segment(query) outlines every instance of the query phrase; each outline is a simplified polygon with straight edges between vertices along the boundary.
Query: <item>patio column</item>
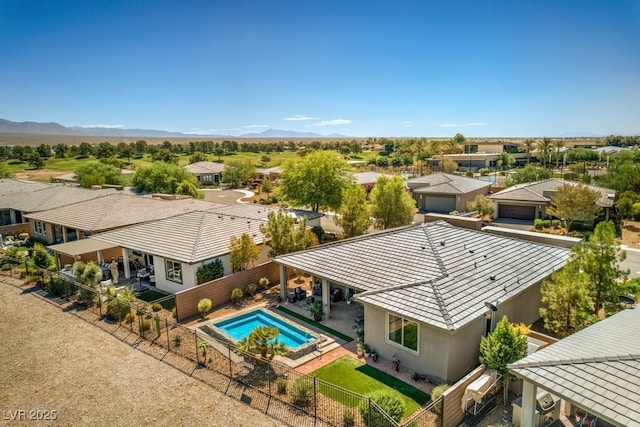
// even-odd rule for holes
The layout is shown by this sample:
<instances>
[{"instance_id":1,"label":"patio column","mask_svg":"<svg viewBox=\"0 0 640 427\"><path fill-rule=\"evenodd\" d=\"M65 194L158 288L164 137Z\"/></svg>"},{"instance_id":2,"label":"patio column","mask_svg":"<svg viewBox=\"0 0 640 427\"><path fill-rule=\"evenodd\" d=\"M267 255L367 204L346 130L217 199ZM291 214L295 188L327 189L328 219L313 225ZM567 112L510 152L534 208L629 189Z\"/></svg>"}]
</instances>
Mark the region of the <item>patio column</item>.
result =
<instances>
[{"instance_id":1,"label":"patio column","mask_svg":"<svg viewBox=\"0 0 640 427\"><path fill-rule=\"evenodd\" d=\"M76 240L80 240L83 239L83 235L81 230L77 229L76 230Z\"/></svg>"},{"instance_id":2,"label":"patio column","mask_svg":"<svg viewBox=\"0 0 640 427\"><path fill-rule=\"evenodd\" d=\"M126 248L122 248L123 261L124 271L125 278L129 279L131 277L130 270L128 252Z\"/></svg>"},{"instance_id":3,"label":"patio column","mask_svg":"<svg viewBox=\"0 0 640 427\"><path fill-rule=\"evenodd\" d=\"M63 241L64 243L68 242L67 231L66 227L64 226L62 226L62 233Z\"/></svg>"},{"instance_id":4,"label":"patio column","mask_svg":"<svg viewBox=\"0 0 640 427\"><path fill-rule=\"evenodd\" d=\"M287 275L286 266L282 265L279 266L280 276L280 285L281 283L280 296L282 301L286 301L287 297L288 290Z\"/></svg>"},{"instance_id":5,"label":"patio column","mask_svg":"<svg viewBox=\"0 0 640 427\"><path fill-rule=\"evenodd\" d=\"M537 421L535 418L536 401L537 389L536 385L526 380L523 380L522 410L522 414L521 427L533 427L537 425Z\"/></svg>"},{"instance_id":6,"label":"patio column","mask_svg":"<svg viewBox=\"0 0 640 427\"><path fill-rule=\"evenodd\" d=\"M326 316L326 318L330 318L330 289L329 282L326 278L322 278L322 299L323 309Z\"/></svg>"}]
</instances>

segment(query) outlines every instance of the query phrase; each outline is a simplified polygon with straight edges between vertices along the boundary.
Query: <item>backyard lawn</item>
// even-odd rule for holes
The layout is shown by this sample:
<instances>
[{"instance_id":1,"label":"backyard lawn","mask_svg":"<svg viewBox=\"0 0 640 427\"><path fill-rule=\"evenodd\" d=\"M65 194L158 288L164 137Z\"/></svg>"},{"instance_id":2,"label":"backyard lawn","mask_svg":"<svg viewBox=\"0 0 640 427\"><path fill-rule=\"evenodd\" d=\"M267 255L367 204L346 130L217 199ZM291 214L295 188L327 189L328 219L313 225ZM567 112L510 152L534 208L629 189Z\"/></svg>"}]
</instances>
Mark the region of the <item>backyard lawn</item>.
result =
<instances>
[{"instance_id":1,"label":"backyard lawn","mask_svg":"<svg viewBox=\"0 0 640 427\"><path fill-rule=\"evenodd\" d=\"M401 381L394 377L368 365L350 356L344 356L331 363L311 373L311 375L333 384L362 395L367 395L372 392L378 390L394 390L400 393L405 403L405 412L404 416L408 416L424 404L430 401L430 396L422 391L415 388ZM322 385L319 390L328 397L335 398L334 394L324 393ZM348 405L351 402L341 402Z\"/></svg>"}]
</instances>

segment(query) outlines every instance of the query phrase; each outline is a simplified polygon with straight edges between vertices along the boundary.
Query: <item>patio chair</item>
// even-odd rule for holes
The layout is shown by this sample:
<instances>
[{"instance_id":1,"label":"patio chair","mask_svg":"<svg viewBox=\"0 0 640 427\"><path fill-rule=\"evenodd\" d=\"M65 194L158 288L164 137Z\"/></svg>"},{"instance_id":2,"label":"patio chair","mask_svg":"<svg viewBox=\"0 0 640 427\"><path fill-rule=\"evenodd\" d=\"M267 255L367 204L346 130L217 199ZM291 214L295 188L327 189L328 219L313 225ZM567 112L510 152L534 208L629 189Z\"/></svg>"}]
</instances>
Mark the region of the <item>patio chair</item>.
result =
<instances>
[{"instance_id":1,"label":"patio chair","mask_svg":"<svg viewBox=\"0 0 640 427\"><path fill-rule=\"evenodd\" d=\"M149 279L151 272L146 268L142 268L137 271L137 277L140 279Z\"/></svg>"},{"instance_id":2,"label":"patio chair","mask_svg":"<svg viewBox=\"0 0 640 427\"><path fill-rule=\"evenodd\" d=\"M294 294L296 295L298 301L301 301L306 300L307 294L307 292L300 287L296 287L294 290Z\"/></svg>"},{"instance_id":3,"label":"patio chair","mask_svg":"<svg viewBox=\"0 0 640 427\"><path fill-rule=\"evenodd\" d=\"M318 296L322 296L322 285L320 282L316 282L313 286L313 295Z\"/></svg>"},{"instance_id":4,"label":"patio chair","mask_svg":"<svg viewBox=\"0 0 640 427\"><path fill-rule=\"evenodd\" d=\"M298 301L298 297L295 293L291 293L287 295L287 301L290 303L294 303Z\"/></svg>"}]
</instances>

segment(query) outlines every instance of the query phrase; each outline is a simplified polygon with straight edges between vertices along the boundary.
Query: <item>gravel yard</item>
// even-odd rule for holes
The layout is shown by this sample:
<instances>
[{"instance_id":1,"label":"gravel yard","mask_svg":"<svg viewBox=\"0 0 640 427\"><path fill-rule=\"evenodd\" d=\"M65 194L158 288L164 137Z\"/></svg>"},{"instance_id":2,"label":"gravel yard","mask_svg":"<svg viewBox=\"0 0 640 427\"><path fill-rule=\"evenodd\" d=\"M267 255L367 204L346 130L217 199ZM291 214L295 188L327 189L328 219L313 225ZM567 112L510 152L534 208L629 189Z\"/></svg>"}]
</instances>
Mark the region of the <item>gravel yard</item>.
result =
<instances>
[{"instance_id":1,"label":"gravel yard","mask_svg":"<svg viewBox=\"0 0 640 427\"><path fill-rule=\"evenodd\" d=\"M42 425L102 425L241 426L250 424L254 427L282 425L281 423L218 391L113 337L106 332L82 320L35 295L21 294L22 290L1 282L10 280L3 276L0 280L0 396L1 422L7 425L37 424ZM48 416L56 421L34 421ZM18 418L24 421L15 421L11 418Z\"/></svg>"}]
</instances>

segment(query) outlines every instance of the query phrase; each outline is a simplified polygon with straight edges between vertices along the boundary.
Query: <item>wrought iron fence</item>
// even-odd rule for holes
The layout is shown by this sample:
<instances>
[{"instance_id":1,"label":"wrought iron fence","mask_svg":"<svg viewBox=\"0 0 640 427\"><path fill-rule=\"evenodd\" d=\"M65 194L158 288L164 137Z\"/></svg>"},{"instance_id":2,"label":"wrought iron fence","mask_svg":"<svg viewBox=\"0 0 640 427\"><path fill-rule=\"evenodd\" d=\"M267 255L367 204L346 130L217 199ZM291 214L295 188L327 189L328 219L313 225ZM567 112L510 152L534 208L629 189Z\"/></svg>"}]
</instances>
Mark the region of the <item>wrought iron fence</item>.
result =
<instances>
[{"instance_id":1,"label":"wrought iron fence","mask_svg":"<svg viewBox=\"0 0 640 427\"><path fill-rule=\"evenodd\" d=\"M431 427L440 427L441 422L432 409L441 404L441 399L418 411L400 422L394 420L372 399L306 374L302 374L285 364L274 360L264 359L258 355L240 350L229 344L201 334L174 321L168 311L154 312L150 304L137 300L131 301L98 286L83 284L56 273L38 269L36 283L42 295L65 307L66 310L101 328L121 340L204 382L213 388L287 424L297 426L311 426L396 427L400 426Z\"/></svg>"}]
</instances>

